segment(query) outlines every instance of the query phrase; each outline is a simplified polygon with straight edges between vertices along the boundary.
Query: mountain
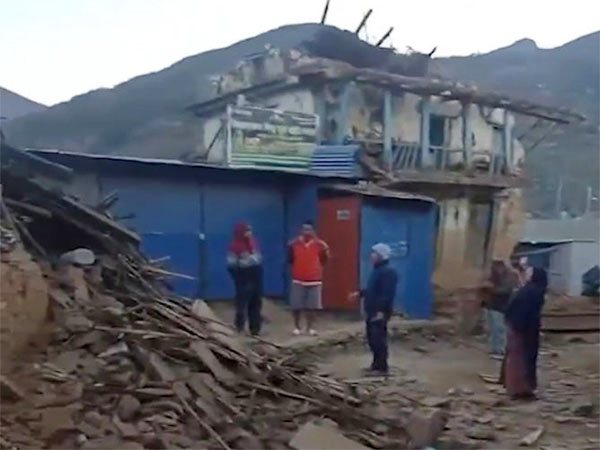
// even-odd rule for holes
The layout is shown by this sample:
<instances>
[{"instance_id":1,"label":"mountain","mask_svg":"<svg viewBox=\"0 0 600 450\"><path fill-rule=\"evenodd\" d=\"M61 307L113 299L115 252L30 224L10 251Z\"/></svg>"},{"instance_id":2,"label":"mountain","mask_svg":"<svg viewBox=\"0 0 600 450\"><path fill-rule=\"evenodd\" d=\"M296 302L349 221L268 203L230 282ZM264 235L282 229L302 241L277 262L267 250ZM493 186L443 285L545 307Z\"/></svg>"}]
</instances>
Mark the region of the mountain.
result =
<instances>
[{"instance_id":1,"label":"mountain","mask_svg":"<svg viewBox=\"0 0 600 450\"><path fill-rule=\"evenodd\" d=\"M0 115L3 119L1 120L12 120L26 115L32 113L43 111L47 109L45 105L38 103L20 95L10 90L0 87Z\"/></svg>"},{"instance_id":2,"label":"mountain","mask_svg":"<svg viewBox=\"0 0 600 450\"><path fill-rule=\"evenodd\" d=\"M55 148L83 152L177 158L195 149L197 120L182 109L190 104L209 99L212 94L211 76L234 68L240 59L250 54L263 51L267 44L284 49L303 46L325 30L329 33L340 32L336 28L315 24L301 24L281 27L229 46L189 57L163 70L134 78L111 89L98 89L47 109L12 121L6 126L8 139L16 146ZM598 184L598 124L600 96L598 88L600 57L600 33L594 33L553 49L540 49L533 40L525 39L486 54L435 59L430 64L430 72L461 81L473 82L480 86L552 105L567 106L586 114L590 119L587 124L570 128L553 135L550 142L532 150L529 169L534 183L529 193L531 209L535 211L552 211L559 174L567 172L576 182L563 179L565 205L574 211L580 209L585 199L586 184Z\"/></svg>"},{"instance_id":3,"label":"mountain","mask_svg":"<svg viewBox=\"0 0 600 450\"><path fill-rule=\"evenodd\" d=\"M540 49L531 39L523 39L511 45L486 54L436 59L432 64L432 70L444 76L466 82L473 82L481 87L550 105L570 107L587 116L587 122L575 126L561 127L554 132L541 144L527 154L528 173L532 182L528 189L528 210L545 216L555 211L557 194L562 179L562 203L560 208L576 215L581 214L585 208L588 185L592 187L594 194L598 197L600 173L600 142L599 137L600 115L600 31L582 37L554 49ZM521 132L525 130L530 121L520 119Z\"/></svg>"}]
</instances>

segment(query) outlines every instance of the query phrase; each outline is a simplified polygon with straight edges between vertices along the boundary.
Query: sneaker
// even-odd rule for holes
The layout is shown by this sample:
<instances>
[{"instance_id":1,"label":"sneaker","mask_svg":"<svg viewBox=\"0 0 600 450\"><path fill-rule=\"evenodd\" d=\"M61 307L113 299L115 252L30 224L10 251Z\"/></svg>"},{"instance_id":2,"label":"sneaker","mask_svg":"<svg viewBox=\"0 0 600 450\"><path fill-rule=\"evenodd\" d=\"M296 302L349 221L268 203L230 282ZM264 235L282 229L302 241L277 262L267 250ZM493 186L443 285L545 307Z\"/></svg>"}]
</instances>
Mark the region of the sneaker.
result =
<instances>
[{"instance_id":1,"label":"sneaker","mask_svg":"<svg viewBox=\"0 0 600 450\"><path fill-rule=\"evenodd\" d=\"M293 335L296 336L300 336L302 333L300 329L296 328L293 331Z\"/></svg>"},{"instance_id":2,"label":"sneaker","mask_svg":"<svg viewBox=\"0 0 600 450\"><path fill-rule=\"evenodd\" d=\"M504 355L500 354L492 354L491 353L490 358L497 361L502 361L504 359Z\"/></svg>"},{"instance_id":3,"label":"sneaker","mask_svg":"<svg viewBox=\"0 0 600 450\"><path fill-rule=\"evenodd\" d=\"M314 329L309 329L308 332L309 335L312 336L317 336L318 334L316 330Z\"/></svg>"}]
</instances>

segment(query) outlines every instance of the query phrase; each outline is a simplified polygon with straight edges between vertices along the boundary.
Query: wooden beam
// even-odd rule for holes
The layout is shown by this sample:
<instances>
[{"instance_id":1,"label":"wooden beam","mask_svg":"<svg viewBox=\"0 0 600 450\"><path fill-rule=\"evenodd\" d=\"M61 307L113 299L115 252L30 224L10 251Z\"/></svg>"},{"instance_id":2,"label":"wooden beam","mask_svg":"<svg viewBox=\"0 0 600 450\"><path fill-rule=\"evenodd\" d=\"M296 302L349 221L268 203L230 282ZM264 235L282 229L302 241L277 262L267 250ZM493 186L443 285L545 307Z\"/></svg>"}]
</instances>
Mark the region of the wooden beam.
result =
<instances>
[{"instance_id":1,"label":"wooden beam","mask_svg":"<svg viewBox=\"0 0 600 450\"><path fill-rule=\"evenodd\" d=\"M382 45L389 36L390 36L394 29L394 27L393 26L388 29L388 30L379 40L375 45L378 47Z\"/></svg>"},{"instance_id":2,"label":"wooden beam","mask_svg":"<svg viewBox=\"0 0 600 450\"><path fill-rule=\"evenodd\" d=\"M330 4L330 0L327 0L323 11L320 23L323 24L325 23L329 8Z\"/></svg>"},{"instance_id":3,"label":"wooden beam","mask_svg":"<svg viewBox=\"0 0 600 450\"><path fill-rule=\"evenodd\" d=\"M392 93L387 89L384 94L383 111L383 141L384 159L387 170L391 170L392 166L392 136L394 135L393 128L394 124L392 106Z\"/></svg>"},{"instance_id":4,"label":"wooden beam","mask_svg":"<svg viewBox=\"0 0 600 450\"><path fill-rule=\"evenodd\" d=\"M421 101L420 113L420 142L421 148L420 163L420 167L423 168L427 167L430 160L429 150L430 146L430 119L431 105L429 97L423 97Z\"/></svg>"},{"instance_id":5,"label":"wooden beam","mask_svg":"<svg viewBox=\"0 0 600 450\"><path fill-rule=\"evenodd\" d=\"M373 9L369 9L363 17L360 23L355 32L355 34L357 34L358 36L359 33L366 24L367 21L373 11Z\"/></svg>"}]
</instances>

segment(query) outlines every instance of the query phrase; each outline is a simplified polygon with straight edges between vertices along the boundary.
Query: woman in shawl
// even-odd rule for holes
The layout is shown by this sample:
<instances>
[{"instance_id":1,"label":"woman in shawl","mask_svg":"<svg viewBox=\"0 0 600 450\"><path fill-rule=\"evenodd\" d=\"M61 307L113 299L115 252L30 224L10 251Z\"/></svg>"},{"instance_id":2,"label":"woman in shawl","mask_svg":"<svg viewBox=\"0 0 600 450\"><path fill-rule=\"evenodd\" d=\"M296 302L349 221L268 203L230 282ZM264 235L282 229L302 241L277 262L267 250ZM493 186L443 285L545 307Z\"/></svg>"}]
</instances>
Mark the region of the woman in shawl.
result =
<instances>
[{"instance_id":1,"label":"woman in shawl","mask_svg":"<svg viewBox=\"0 0 600 450\"><path fill-rule=\"evenodd\" d=\"M227 256L227 265L235 286L235 296L236 306L235 325L238 332L243 332L247 319L249 323L250 334L259 335L262 321L261 315L262 299L262 257L257 243L252 233L251 227L246 223L239 223L235 226L234 235Z\"/></svg>"},{"instance_id":2,"label":"woman in shawl","mask_svg":"<svg viewBox=\"0 0 600 450\"><path fill-rule=\"evenodd\" d=\"M537 386L537 361L540 338L541 316L547 285L547 273L542 269L529 267L527 271L527 280L524 286L519 289L511 300L506 310L505 315L507 330L507 343L506 356L502 369L501 380L511 398L516 399L534 399Z\"/></svg>"}]
</instances>

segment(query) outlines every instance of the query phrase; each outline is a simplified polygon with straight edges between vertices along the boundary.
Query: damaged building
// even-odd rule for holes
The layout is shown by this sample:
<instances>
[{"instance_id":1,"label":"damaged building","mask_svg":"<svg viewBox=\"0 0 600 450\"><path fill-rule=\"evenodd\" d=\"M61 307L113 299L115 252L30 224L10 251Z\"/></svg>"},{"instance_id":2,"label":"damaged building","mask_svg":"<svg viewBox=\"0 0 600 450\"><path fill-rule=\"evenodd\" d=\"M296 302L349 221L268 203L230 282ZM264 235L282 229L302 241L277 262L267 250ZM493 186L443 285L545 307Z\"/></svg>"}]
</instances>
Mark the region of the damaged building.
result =
<instances>
[{"instance_id":1,"label":"damaged building","mask_svg":"<svg viewBox=\"0 0 600 450\"><path fill-rule=\"evenodd\" d=\"M235 70L215 77L215 98L188 108L199 118L202 138L193 156L195 160L238 167L267 167L297 171L324 171L332 174L344 172L386 188L431 197L439 206L435 241L436 265L435 280L439 286L452 287L480 279L481 270L493 257L508 258L518 240L523 218L521 187L524 180L525 150L515 131L516 115L528 116L538 123L565 124L583 119L581 115L559 108L552 108L481 91L474 87L427 77L427 55L408 56L378 67L361 53L353 57L342 51L344 61L315 56L315 44L309 54L300 50L282 51L272 48L241 61ZM294 115L297 127L284 137L281 126L290 114ZM321 43L317 55L333 56L331 49Z\"/></svg>"}]
</instances>

